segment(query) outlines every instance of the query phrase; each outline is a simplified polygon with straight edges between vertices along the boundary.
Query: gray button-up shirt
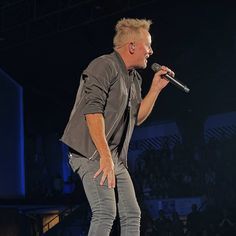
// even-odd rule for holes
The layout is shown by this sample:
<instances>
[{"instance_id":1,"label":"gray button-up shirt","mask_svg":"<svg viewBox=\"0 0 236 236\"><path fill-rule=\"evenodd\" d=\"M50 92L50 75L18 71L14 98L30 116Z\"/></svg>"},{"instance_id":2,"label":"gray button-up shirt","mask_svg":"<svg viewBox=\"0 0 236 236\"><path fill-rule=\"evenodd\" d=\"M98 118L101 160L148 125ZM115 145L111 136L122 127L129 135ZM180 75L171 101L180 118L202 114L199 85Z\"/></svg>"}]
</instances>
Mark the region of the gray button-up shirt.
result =
<instances>
[{"instance_id":1,"label":"gray button-up shirt","mask_svg":"<svg viewBox=\"0 0 236 236\"><path fill-rule=\"evenodd\" d=\"M113 53L96 58L91 62L82 74L79 88L77 93L76 100L67 125L61 140L63 142L83 156L90 159L96 159L99 155L95 146L90 136L85 118L85 114L98 113L103 113L105 124L105 134L109 145L112 144L112 137L114 137L114 132L126 132L123 134L118 134L118 136L123 136L125 140L119 144L123 146L118 148L120 151L119 156L127 167L127 155L129 142L135 125L140 104L142 99L141 96L141 77L136 70L128 72L122 59L118 53L115 50ZM127 128L120 130L116 128L121 125L122 120L124 117L125 111L128 111L127 120Z\"/></svg>"}]
</instances>

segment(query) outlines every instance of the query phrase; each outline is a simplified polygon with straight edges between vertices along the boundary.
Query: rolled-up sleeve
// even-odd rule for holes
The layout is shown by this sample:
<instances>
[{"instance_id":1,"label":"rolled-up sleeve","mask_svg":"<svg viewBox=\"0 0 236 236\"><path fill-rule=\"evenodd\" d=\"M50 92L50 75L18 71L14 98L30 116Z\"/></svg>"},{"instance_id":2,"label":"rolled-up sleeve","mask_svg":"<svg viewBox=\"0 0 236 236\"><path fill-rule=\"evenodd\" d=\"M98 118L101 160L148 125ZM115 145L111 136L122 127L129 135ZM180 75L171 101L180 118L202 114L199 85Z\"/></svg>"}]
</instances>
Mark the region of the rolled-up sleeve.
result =
<instances>
[{"instance_id":1,"label":"rolled-up sleeve","mask_svg":"<svg viewBox=\"0 0 236 236\"><path fill-rule=\"evenodd\" d=\"M108 95L110 86L110 81L112 76L110 67L109 62L101 58L99 58L90 63L90 64L84 72L84 74L83 72L84 83L85 105L83 113L85 114L83 115L89 114L100 113L104 113L104 108L105 108Z\"/></svg>"}]
</instances>

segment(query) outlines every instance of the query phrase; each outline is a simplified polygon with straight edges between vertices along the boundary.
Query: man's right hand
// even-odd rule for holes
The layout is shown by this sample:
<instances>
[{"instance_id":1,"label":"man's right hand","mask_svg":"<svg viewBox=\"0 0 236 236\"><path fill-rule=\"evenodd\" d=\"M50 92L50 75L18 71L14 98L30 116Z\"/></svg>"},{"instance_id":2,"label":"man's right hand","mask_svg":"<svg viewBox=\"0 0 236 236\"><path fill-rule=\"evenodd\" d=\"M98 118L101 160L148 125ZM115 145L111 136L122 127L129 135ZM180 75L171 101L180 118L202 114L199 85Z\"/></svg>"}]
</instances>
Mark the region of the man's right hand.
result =
<instances>
[{"instance_id":1,"label":"man's right hand","mask_svg":"<svg viewBox=\"0 0 236 236\"><path fill-rule=\"evenodd\" d=\"M101 184L102 186L107 178L108 183L108 187L111 188L115 188L115 176L114 165L113 161L111 157L100 157L100 166L99 170L95 173L94 178L97 178L102 172L102 177L100 182L100 186Z\"/></svg>"}]
</instances>

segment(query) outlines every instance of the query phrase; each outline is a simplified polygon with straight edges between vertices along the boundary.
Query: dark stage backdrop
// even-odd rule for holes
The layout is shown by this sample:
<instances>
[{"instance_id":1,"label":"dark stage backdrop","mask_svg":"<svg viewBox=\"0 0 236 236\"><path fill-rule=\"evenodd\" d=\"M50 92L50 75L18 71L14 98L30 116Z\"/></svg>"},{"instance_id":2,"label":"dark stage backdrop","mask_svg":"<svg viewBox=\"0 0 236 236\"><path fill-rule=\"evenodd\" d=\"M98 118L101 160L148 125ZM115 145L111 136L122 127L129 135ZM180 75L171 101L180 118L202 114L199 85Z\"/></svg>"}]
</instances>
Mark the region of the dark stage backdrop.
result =
<instances>
[{"instance_id":1,"label":"dark stage backdrop","mask_svg":"<svg viewBox=\"0 0 236 236\"><path fill-rule=\"evenodd\" d=\"M0 199L9 198L17 198L25 196L25 188L24 165L24 142L23 119L23 92L22 87L13 80L2 70L0 68Z\"/></svg>"}]
</instances>

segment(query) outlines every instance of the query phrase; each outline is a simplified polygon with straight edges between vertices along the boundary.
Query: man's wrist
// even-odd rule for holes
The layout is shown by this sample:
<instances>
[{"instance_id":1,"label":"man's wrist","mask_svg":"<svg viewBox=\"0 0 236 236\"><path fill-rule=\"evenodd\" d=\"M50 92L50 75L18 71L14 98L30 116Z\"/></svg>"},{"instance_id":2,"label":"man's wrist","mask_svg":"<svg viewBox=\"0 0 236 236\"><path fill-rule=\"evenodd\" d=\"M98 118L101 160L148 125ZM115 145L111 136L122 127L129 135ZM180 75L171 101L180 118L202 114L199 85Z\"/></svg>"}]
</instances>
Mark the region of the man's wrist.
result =
<instances>
[{"instance_id":1,"label":"man's wrist","mask_svg":"<svg viewBox=\"0 0 236 236\"><path fill-rule=\"evenodd\" d=\"M104 155L100 155L100 158L103 159L112 159L112 156L108 154Z\"/></svg>"}]
</instances>

